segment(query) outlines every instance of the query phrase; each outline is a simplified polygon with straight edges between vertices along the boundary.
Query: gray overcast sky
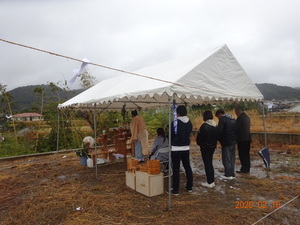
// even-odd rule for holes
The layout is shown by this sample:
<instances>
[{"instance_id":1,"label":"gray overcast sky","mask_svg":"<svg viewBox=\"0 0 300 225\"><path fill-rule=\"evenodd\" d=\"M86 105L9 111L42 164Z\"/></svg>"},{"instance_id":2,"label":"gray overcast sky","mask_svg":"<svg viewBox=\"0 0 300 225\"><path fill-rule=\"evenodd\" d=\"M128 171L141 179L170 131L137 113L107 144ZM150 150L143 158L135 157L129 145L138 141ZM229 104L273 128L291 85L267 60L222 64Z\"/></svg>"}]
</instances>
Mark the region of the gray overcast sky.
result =
<instances>
[{"instance_id":1,"label":"gray overcast sky","mask_svg":"<svg viewBox=\"0 0 300 225\"><path fill-rule=\"evenodd\" d=\"M79 59L86 58L95 63L129 71L133 71L144 67L178 57L226 44L254 83L273 83L279 85L294 87L300 87L300 1L296 0L50 0L0 0L0 38ZM72 71L80 66L80 62L58 57L48 54L13 45L0 41L0 56L1 76L0 83L7 86L7 90L22 86L52 82L57 83L65 80L69 81L73 76ZM99 81L115 74L116 72L90 65L87 70ZM70 88L75 88L77 84L73 84Z\"/></svg>"}]
</instances>

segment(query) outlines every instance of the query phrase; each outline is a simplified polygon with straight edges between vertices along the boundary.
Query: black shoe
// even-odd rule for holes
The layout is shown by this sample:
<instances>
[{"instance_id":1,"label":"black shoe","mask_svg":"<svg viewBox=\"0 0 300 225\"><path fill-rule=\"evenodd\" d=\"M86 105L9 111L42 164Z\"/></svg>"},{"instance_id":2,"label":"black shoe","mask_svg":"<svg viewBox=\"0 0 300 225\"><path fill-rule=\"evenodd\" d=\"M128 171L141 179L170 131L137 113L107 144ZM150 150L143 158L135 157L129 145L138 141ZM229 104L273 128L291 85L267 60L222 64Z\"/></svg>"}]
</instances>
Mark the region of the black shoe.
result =
<instances>
[{"instance_id":1,"label":"black shoe","mask_svg":"<svg viewBox=\"0 0 300 225\"><path fill-rule=\"evenodd\" d=\"M248 172L240 171L236 171L236 173L250 173Z\"/></svg>"}]
</instances>

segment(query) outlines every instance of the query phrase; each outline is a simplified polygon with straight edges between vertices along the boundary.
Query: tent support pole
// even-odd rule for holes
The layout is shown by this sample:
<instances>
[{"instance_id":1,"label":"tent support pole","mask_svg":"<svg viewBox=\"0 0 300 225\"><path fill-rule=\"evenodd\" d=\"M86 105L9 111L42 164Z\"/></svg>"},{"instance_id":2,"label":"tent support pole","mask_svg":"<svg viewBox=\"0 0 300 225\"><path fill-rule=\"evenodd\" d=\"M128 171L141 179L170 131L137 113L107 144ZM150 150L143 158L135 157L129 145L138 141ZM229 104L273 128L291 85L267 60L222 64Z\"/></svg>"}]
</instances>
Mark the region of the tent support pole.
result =
<instances>
[{"instance_id":1,"label":"tent support pole","mask_svg":"<svg viewBox=\"0 0 300 225\"><path fill-rule=\"evenodd\" d=\"M171 202L171 166L172 168L171 159L171 110L172 106L171 102L171 98L172 97L168 96L169 119L169 129L168 133L169 141L169 162L168 179L168 210L171 210L172 203Z\"/></svg>"},{"instance_id":2,"label":"tent support pole","mask_svg":"<svg viewBox=\"0 0 300 225\"><path fill-rule=\"evenodd\" d=\"M263 120L264 134L264 144L267 149L267 140L266 133L265 118L265 110L263 102L262 103L263 113L262 117L263 115Z\"/></svg>"},{"instance_id":3,"label":"tent support pole","mask_svg":"<svg viewBox=\"0 0 300 225\"><path fill-rule=\"evenodd\" d=\"M95 147L95 166L96 180L98 180L98 171L97 167L98 169L97 162L97 144L96 139L97 141L96 125L96 105L95 103L93 113L94 127L94 131Z\"/></svg>"},{"instance_id":4,"label":"tent support pole","mask_svg":"<svg viewBox=\"0 0 300 225\"><path fill-rule=\"evenodd\" d=\"M60 127L59 129L60 123L60 113L58 108L58 117L57 122L58 120L57 125L57 136L56 151L56 162L58 160L58 156L59 144L59 135Z\"/></svg>"}]
</instances>

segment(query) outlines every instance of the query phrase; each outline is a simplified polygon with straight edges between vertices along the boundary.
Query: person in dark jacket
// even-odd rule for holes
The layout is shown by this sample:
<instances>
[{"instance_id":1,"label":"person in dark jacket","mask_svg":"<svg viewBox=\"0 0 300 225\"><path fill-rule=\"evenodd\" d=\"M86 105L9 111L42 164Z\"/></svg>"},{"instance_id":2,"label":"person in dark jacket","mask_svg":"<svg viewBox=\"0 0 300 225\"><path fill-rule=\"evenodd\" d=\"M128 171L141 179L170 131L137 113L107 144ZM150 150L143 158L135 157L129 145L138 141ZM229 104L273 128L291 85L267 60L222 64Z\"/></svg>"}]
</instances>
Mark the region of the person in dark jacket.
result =
<instances>
[{"instance_id":1,"label":"person in dark jacket","mask_svg":"<svg viewBox=\"0 0 300 225\"><path fill-rule=\"evenodd\" d=\"M250 153L251 137L250 128L251 122L249 116L243 111L242 107L238 106L235 108L235 112L237 116L236 125L236 133L237 145L238 153L241 164L241 170L235 172L239 173L249 173L250 171Z\"/></svg>"},{"instance_id":2,"label":"person in dark jacket","mask_svg":"<svg viewBox=\"0 0 300 225\"><path fill-rule=\"evenodd\" d=\"M203 186L211 188L215 187L214 178L213 156L215 150L217 145L217 126L214 120L213 119L213 115L211 111L205 111L203 114L203 118L204 122L201 126L198 132L196 139L197 144L200 146L200 149L202 157L204 164L207 181L207 182L200 184Z\"/></svg>"},{"instance_id":3,"label":"person in dark jacket","mask_svg":"<svg viewBox=\"0 0 300 225\"><path fill-rule=\"evenodd\" d=\"M222 109L218 109L215 114L218 119L219 119L218 128L218 139L222 147L222 162L225 169L225 175L221 175L221 178L226 179L234 179L235 177L235 170L234 172L235 165L235 161L236 129L236 120L229 114L225 114L225 111Z\"/></svg>"},{"instance_id":4,"label":"person in dark jacket","mask_svg":"<svg viewBox=\"0 0 300 225\"><path fill-rule=\"evenodd\" d=\"M181 161L185 170L186 178L187 182L186 183L185 190L192 193L193 183L193 177L192 170L190 164L190 156L189 158L190 150L190 135L192 131L192 124L187 116L187 110L185 106L179 105L176 110L177 116L177 131L174 127L174 121L172 122L171 127L171 155L173 174L173 181L171 193L174 195L179 195L179 184L180 178L179 174L180 166L180 161Z\"/></svg>"}]
</instances>

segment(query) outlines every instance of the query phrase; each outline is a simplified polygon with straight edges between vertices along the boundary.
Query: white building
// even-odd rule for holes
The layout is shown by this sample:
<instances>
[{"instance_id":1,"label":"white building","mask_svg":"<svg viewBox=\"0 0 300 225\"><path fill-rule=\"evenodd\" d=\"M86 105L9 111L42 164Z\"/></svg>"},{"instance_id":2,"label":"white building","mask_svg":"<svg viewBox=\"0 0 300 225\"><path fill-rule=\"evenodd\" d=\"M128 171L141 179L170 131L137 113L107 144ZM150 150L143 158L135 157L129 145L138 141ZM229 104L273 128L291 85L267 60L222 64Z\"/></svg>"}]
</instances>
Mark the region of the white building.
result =
<instances>
[{"instance_id":1,"label":"white building","mask_svg":"<svg viewBox=\"0 0 300 225\"><path fill-rule=\"evenodd\" d=\"M41 114L35 113L23 113L19 114L16 114L12 116L12 120L17 121L39 121L43 120L43 116Z\"/></svg>"}]
</instances>

